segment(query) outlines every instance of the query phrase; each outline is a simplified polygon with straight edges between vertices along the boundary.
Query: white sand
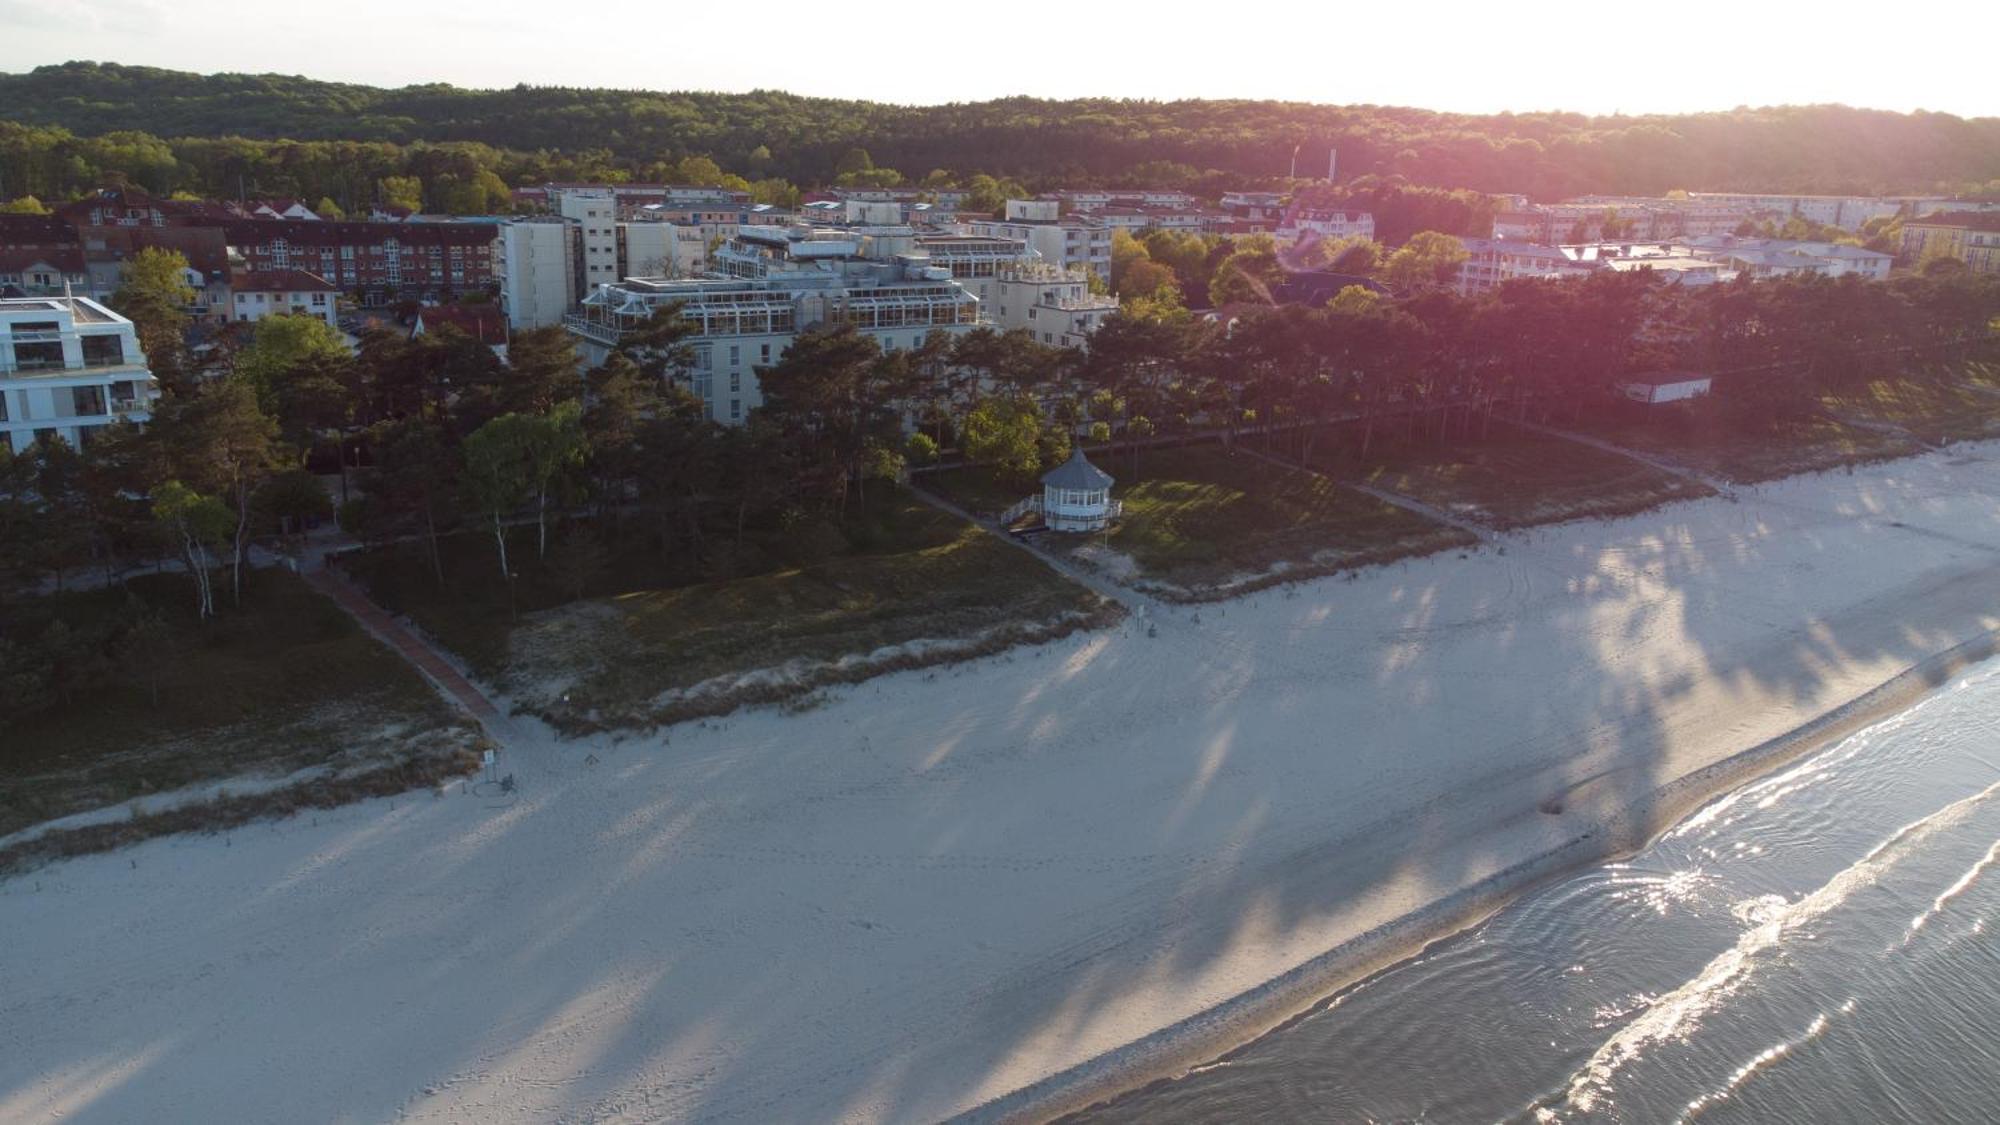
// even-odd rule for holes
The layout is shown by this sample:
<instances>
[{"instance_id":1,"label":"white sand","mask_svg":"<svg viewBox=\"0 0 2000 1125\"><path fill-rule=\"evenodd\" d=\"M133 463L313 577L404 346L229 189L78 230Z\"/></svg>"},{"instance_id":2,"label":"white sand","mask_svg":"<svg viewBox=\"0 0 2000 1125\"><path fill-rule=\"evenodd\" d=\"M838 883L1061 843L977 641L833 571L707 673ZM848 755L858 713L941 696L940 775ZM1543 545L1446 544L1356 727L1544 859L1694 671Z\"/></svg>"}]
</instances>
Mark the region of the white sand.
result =
<instances>
[{"instance_id":1,"label":"white sand","mask_svg":"<svg viewBox=\"0 0 2000 1125\"><path fill-rule=\"evenodd\" d=\"M508 756L519 800L418 794L211 837L170 839L0 882L0 1121L292 1121L925 1120L968 1110L1236 997L1378 925L1595 831L1599 818L1853 698L1927 656L2000 625L2000 443L1969 451L1994 460L1950 465L1948 454L1750 491L1739 505L1716 499L1509 538L1506 555L1444 556L1366 574L1163 615L1149 640L1143 622L950 670L907 673L840 691L826 708L798 717L761 712L648 740L556 744L537 737ZM1536 807L1573 785L1560 816Z\"/></svg>"}]
</instances>

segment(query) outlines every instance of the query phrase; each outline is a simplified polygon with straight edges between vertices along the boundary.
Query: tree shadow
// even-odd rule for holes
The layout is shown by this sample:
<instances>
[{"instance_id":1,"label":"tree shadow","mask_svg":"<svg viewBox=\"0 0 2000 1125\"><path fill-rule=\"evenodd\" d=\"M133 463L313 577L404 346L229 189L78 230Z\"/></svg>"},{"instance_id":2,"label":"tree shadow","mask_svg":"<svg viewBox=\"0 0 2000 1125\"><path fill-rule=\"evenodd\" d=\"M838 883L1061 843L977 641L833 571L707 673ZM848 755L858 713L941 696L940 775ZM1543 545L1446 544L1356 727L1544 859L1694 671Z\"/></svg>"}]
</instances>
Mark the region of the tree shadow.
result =
<instances>
[{"instance_id":1,"label":"tree shadow","mask_svg":"<svg viewBox=\"0 0 2000 1125\"><path fill-rule=\"evenodd\" d=\"M1673 812L1672 784L1723 754L1762 743L1939 651L2000 624L2000 464L1930 456L1843 475L1787 481L1621 520L1535 528L1473 557L1435 556L1159 616L962 666L860 683L805 717L758 712L678 727L652 738L540 741L512 757L521 792L419 794L207 838L166 839L0 884L0 1118L124 1121L196 1118L922 1120L968 1111L1211 1009L1427 903L1505 876L1530 856L1585 854Z\"/></svg>"}]
</instances>

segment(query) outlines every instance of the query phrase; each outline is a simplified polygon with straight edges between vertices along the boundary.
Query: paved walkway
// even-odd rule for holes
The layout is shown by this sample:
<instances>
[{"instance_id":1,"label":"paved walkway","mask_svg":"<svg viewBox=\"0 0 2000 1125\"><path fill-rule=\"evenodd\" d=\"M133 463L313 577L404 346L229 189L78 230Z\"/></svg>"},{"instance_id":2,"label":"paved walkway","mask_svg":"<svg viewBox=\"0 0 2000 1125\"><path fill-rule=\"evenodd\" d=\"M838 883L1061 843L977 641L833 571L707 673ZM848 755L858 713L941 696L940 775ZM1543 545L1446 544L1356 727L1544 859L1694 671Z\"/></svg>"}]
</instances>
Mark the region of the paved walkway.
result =
<instances>
[{"instance_id":1,"label":"paved walkway","mask_svg":"<svg viewBox=\"0 0 2000 1125\"><path fill-rule=\"evenodd\" d=\"M1737 486L1725 478L1696 470L1669 458L1641 452L1592 436L1517 419L1495 417L1497 421L1534 432L1578 443L1649 466L1667 474L1700 483L1722 496L1731 497L1736 496Z\"/></svg>"},{"instance_id":2,"label":"paved walkway","mask_svg":"<svg viewBox=\"0 0 2000 1125\"><path fill-rule=\"evenodd\" d=\"M1279 467L1296 471L1308 472L1328 480L1337 485L1382 501L1442 524L1458 529L1474 536L1483 544L1498 540L1498 534L1494 529L1456 515L1403 494L1354 481L1339 479L1314 468L1246 447L1240 451Z\"/></svg>"},{"instance_id":3,"label":"paved walkway","mask_svg":"<svg viewBox=\"0 0 2000 1125\"><path fill-rule=\"evenodd\" d=\"M1063 558L1005 530L992 521L979 518L955 504L921 487L912 486L908 491L922 501L933 507L973 524L989 534L1037 558L1052 569L1105 597L1119 602L1138 614L1145 615L1154 613L1161 607L1157 600L1105 577L1095 571Z\"/></svg>"},{"instance_id":4,"label":"paved walkway","mask_svg":"<svg viewBox=\"0 0 2000 1125\"><path fill-rule=\"evenodd\" d=\"M435 649L362 593L351 581L331 568L321 567L304 575L307 582L328 596L375 637L385 643L430 680L437 689L481 724L490 738L506 749L514 734L506 717L488 698Z\"/></svg>"}]
</instances>

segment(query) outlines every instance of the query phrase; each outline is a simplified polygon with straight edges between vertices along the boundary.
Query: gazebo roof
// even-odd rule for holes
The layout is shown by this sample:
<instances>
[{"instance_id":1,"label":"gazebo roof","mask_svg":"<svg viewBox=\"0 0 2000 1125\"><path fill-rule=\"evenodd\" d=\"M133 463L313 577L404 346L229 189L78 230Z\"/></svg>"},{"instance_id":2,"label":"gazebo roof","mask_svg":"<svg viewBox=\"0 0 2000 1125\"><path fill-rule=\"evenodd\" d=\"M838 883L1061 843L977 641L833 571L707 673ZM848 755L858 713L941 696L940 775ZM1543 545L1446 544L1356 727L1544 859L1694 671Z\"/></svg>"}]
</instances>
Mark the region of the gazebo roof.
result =
<instances>
[{"instance_id":1,"label":"gazebo roof","mask_svg":"<svg viewBox=\"0 0 2000 1125\"><path fill-rule=\"evenodd\" d=\"M1041 479L1044 486L1065 489L1090 491L1099 490L1109 490L1115 479L1089 462L1080 446L1075 448L1069 460L1045 474Z\"/></svg>"}]
</instances>

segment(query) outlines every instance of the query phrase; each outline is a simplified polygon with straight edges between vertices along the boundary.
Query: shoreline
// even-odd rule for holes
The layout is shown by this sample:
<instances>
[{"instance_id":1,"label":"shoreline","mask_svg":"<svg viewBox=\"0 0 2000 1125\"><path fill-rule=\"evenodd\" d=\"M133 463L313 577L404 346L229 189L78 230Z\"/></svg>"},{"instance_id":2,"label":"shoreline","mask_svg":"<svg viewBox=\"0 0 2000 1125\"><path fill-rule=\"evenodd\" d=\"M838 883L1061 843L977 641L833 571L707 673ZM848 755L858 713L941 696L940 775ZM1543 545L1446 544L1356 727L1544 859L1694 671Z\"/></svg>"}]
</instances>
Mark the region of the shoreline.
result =
<instances>
[{"instance_id":1,"label":"shoreline","mask_svg":"<svg viewBox=\"0 0 2000 1125\"><path fill-rule=\"evenodd\" d=\"M1059 1116L1217 1057L1557 875L1636 848L1710 797L1869 723L1995 647L2000 625L2000 442L1625 517L1532 529L1469 558L1443 554L1142 619L928 673L897 673L838 690L807 714L746 711L649 735L558 739L538 720L515 720L507 765L520 787L504 801L456 791L247 826L228 838L174 836L0 882L0 976L21 986L0 1000L0 1119L344 1116L508 1122L637 1114L652 1119L1020 1120Z\"/></svg>"},{"instance_id":2,"label":"shoreline","mask_svg":"<svg viewBox=\"0 0 2000 1125\"><path fill-rule=\"evenodd\" d=\"M1652 792L1649 815L1606 818L1559 846L1528 856L1499 872L1335 946L1323 954L1241 994L1115 1050L946 1119L953 1122L1039 1123L1056 1121L1174 1081L1198 1067L1225 1060L1246 1047L1311 1015L1339 994L1422 953L1427 948L1475 926L1538 887L1581 870L1636 854L1704 805L1905 710L1965 669L2000 655L2000 628L1912 664L1887 680L1776 737L1698 769Z\"/></svg>"}]
</instances>

